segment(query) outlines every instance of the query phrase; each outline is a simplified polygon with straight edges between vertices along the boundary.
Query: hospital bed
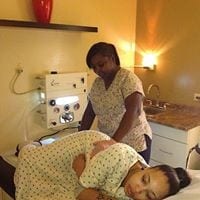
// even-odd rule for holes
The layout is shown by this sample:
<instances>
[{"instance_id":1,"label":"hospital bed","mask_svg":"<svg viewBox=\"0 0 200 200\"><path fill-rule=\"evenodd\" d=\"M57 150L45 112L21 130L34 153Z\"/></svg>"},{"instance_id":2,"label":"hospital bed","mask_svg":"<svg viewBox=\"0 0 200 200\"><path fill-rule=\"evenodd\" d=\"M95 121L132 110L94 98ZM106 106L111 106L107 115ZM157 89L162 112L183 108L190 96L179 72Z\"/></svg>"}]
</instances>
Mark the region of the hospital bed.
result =
<instances>
[{"instance_id":1,"label":"hospital bed","mask_svg":"<svg viewBox=\"0 0 200 200\"><path fill-rule=\"evenodd\" d=\"M0 195L0 200L6 200L15 199L15 187L13 179L15 171L15 169L17 161L17 156L15 156L15 150L11 151L1 155L0 158L0 186L6 195L2 195L6 197L4 198L3 199ZM166 198L166 200L200 200L200 170L196 170L188 169L189 174L191 175L192 181L190 185L185 188L181 189L180 192L173 196ZM11 198L7 198L7 195L8 194ZM51 141L49 142L52 142L52 138ZM54 137L53 140L55 139Z\"/></svg>"},{"instance_id":2,"label":"hospital bed","mask_svg":"<svg viewBox=\"0 0 200 200\"><path fill-rule=\"evenodd\" d=\"M12 155L0 156L0 186L4 192L8 194L8 195L14 199L15 195L15 187L13 179L14 175L15 169L17 158L14 154Z\"/></svg>"},{"instance_id":3,"label":"hospital bed","mask_svg":"<svg viewBox=\"0 0 200 200\"><path fill-rule=\"evenodd\" d=\"M16 160L17 162L17 157L13 154L8 154L4 156L1 156L0 159L0 186L8 195L14 199L15 193L15 187L13 182L13 178L15 170ZM191 184L187 187L183 189L177 194L173 196L166 198L166 200L200 200L200 170L188 170L192 178L192 180Z\"/></svg>"},{"instance_id":4,"label":"hospital bed","mask_svg":"<svg viewBox=\"0 0 200 200\"><path fill-rule=\"evenodd\" d=\"M7 196L7 195L13 199L15 199L15 189L14 180L13 180L18 157L16 155L16 150L14 149L12 150L5 152L7 153L2 153L0 156L0 187L6 195ZM63 129L63 131L58 131L55 133L50 135L50 138L48 135L40 138L40 142L43 146L44 145L51 143L59 138L67 135L76 130L78 129L71 127L69 133L67 130ZM2 198L0 195L0 200L7 200L7 198L6 199L2 199Z\"/></svg>"}]
</instances>

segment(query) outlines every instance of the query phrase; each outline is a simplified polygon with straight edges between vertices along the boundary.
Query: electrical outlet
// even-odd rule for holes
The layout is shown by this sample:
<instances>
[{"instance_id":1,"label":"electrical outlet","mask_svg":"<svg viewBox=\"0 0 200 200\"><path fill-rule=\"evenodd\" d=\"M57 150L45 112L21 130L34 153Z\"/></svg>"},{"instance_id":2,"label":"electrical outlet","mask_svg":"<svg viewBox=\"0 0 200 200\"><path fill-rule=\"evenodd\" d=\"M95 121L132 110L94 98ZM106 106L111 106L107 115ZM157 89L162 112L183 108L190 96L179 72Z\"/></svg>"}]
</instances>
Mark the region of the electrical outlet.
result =
<instances>
[{"instance_id":1,"label":"electrical outlet","mask_svg":"<svg viewBox=\"0 0 200 200\"><path fill-rule=\"evenodd\" d=\"M200 93L195 93L194 96L194 101L199 101L200 103Z\"/></svg>"},{"instance_id":2,"label":"electrical outlet","mask_svg":"<svg viewBox=\"0 0 200 200\"><path fill-rule=\"evenodd\" d=\"M17 64L16 72L19 74L23 72L23 69L20 62Z\"/></svg>"},{"instance_id":3,"label":"electrical outlet","mask_svg":"<svg viewBox=\"0 0 200 200\"><path fill-rule=\"evenodd\" d=\"M23 71L23 69L21 68L17 68L16 71L18 74L22 73Z\"/></svg>"}]
</instances>

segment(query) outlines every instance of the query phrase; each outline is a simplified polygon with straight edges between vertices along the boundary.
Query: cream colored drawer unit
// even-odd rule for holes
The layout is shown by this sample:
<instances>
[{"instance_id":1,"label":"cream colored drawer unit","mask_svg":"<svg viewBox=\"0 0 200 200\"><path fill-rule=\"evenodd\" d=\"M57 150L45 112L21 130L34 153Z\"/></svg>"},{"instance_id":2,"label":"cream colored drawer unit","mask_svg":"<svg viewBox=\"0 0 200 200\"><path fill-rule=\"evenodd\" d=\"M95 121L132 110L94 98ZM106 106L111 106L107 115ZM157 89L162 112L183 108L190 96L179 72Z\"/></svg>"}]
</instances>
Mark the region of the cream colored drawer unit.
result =
<instances>
[{"instance_id":1,"label":"cream colored drawer unit","mask_svg":"<svg viewBox=\"0 0 200 200\"><path fill-rule=\"evenodd\" d=\"M158 161L161 163L165 163L174 166L185 166L185 156L187 151L186 150L187 148L185 143L181 143L173 140L174 139L168 139L158 135L154 134L153 136L152 153L152 159L156 160L154 161ZM178 154L178 158L177 156Z\"/></svg>"},{"instance_id":2,"label":"cream colored drawer unit","mask_svg":"<svg viewBox=\"0 0 200 200\"><path fill-rule=\"evenodd\" d=\"M192 129L188 131L186 131L174 128L159 124L151 122L149 122L152 129L153 135L152 144L152 148L150 165L164 164L168 164L174 167L185 167L187 154L188 154L188 150L197 143L199 136L199 129L197 128Z\"/></svg>"}]
</instances>

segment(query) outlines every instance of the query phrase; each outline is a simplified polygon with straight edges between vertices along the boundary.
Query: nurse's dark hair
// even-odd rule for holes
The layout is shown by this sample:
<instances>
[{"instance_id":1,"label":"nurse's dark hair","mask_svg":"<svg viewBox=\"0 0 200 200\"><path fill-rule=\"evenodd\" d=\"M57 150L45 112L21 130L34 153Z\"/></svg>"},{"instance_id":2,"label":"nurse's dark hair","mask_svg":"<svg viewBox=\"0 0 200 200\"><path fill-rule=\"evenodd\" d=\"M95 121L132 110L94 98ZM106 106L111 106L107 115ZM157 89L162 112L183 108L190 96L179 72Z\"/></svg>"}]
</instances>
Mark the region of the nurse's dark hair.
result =
<instances>
[{"instance_id":1,"label":"nurse's dark hair","mask_svg":"<svg viewBox=\"0 0 200 200\"><path fill-rule=\"evenodd\" d=\"M165 174L168 180L169 188L168 195L167 193L166 197L169 196L176 194L180 189L185 187L189 185L191 182L191 178L186 170L180 167L176 168L174 168L168 165L159 165L151 168L157 168Z\"/></svg>"},{"instance_id":2,"label":"nurse's dark hair","mask_svg":"<svg viewBox=\"0 0 200 200\"><path fill-rule=\"evenodd\" d=\"M115 62L118 66L120 65L120 61L116 48L113 44L104 42L99 42L94 44L90 47L90 48L87 54L86 59L87 66L90 68L94 68L93 67L91 63L91 59L97 54L101 54L102 56L113 57L113 58Z\"/></svg>"}]
</instances>

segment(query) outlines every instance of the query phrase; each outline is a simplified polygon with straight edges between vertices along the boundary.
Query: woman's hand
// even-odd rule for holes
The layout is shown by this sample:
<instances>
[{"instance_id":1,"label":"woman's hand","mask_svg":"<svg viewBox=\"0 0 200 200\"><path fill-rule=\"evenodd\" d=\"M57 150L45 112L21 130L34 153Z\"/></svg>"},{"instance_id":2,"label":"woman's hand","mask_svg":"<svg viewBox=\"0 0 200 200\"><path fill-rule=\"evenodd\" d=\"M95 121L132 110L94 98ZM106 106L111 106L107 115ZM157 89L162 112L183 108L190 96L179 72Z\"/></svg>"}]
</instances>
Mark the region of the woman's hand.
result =
<instances>
[{"instance_id":1,"label":"woman's hand","mask_svg":"<svg viewBox=\"0 0 200 200\"><path fill-rule=\"evenodd\" d=\"M106 149L112 145L116 143L113 139L109 140L104 140L98 141L93 144L94 146L94 147L90 156L90 158L91 158L97 154L98 153Z\"/></svg>"},{"instance_id":2,"label":"woman's hand","mask_svg":"<svg viewBox=\"0 0 200 200\"><path fill-rule=\"evenodd\" d=\"M82 190L76 199L77 200L116 200L115 198L107 196L108 195L103 194L99 191L95 189L89 188L88 189L84 189L83 192Z\"/></svg>"},{"instance_id":3,"label":"woman's hand","mask_svg":"<svg viewBox=\"0 0 200 200\"><path fill-rule=\"evenodd\" d=\"M81 175L85 167L86 163L85 155L84 154L80 154L73 160L72 167L76 173L76 174L78 177L78 179Z\"/></svg>"},{"instance_id":4,"label":"woman's hand","mask_svg":"<svg viewBox=\"0 0 200 200\"><path fill-rule=\"evenodd\" d=\"M79 179L79 177L80 177L82 173L85 168L86 164L86 159L85 154L80 154L73 160L72 167L76 173ZM101 151L105 150L106 149L113 144L116 143L115 141L111 139L112 140L106 140L98 141L93 144L94 146L94 147L91 154L91 158L95 155Z\"/></svg>"}]
</instances>

